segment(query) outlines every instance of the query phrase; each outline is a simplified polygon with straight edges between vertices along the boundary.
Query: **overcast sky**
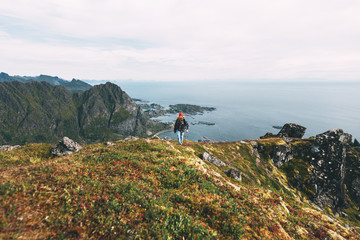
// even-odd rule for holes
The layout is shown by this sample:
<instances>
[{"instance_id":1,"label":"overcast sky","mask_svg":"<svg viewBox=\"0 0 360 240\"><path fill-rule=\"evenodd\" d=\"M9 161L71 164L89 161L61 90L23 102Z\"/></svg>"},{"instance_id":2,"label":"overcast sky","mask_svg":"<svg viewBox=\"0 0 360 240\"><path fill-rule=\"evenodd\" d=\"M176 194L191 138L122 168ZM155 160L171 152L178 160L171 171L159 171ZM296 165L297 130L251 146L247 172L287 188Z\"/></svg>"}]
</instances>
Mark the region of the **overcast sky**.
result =
<instances>
[{"instance_id":1,"label":"overcast sky","mask_svg":"<svg viewBox=\"0 0 360 240\"><path fill-rule=\"evenodd\" d=\"M117 80L127 79L140 80L250 80L262 79L295 81L295 80L318 79L328 81L360 81L360 0L216 0L60 0L2 0L0 6L0 71L13 75L35 76L41 74L55 75L65 79L78 79Z\"/></svg>"}]
</instances>

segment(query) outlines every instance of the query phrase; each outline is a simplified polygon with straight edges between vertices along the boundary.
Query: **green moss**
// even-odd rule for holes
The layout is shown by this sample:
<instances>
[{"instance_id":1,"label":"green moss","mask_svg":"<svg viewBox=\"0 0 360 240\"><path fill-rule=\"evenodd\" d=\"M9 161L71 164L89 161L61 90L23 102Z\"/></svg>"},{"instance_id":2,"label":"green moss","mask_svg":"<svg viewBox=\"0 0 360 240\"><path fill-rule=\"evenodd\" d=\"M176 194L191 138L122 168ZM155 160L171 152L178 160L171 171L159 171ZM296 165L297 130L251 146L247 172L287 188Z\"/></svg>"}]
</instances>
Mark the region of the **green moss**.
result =
<instances>
[{"instance_id":1,"label":"green moss","mask_svg":"<svg viewBox=\"0 0 360 240\"><path fill-rule=\"evenodd\" d=\"M111 124L116 124L120 123L125 120L129 118L131 116L130 114L125 108L121 107L119 110L114 113L111 120Z\"/></svg>"},{"instance_id":2,"label":"green moss","mask_svg":"<svg viewBox=\"0 0 360 240\"><path fill-rule=\"evenodd\" d=\"M281 172L283 172L286 176L291 186L299 188L299 189L309 196L313 196L315 191L315 189L311 188L310 175L309 170L310 166L307 162L302 159L298 158L294 158L293 160L289 162L284 164L281 168Z\"/></svg>"}]
</instances>

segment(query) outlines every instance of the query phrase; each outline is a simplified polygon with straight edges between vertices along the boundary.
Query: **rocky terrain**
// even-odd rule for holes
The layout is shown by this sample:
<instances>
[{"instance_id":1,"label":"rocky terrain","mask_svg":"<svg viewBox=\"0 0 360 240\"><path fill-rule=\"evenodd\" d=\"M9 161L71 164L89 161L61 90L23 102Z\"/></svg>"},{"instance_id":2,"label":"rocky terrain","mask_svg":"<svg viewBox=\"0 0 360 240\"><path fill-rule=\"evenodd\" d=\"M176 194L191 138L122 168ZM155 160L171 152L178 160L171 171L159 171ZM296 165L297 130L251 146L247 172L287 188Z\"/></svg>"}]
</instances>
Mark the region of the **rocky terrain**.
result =
<instances>
[{"instance_id":1,"label":"rocky terrain","mask_svg":"<svg viewBox=\"0 0 360 240\"><path fill-rule=\"evenodd\" d=\"M58 77L54 77L46 75L42 75L35 77L14 76L10 76L7 74L1 71L0 76L0 82L11 82L16 81L25 83L34 81L41 82L46 82L50 84L50 85L57 86L59 85L64 87L70 91L74 93L78 92L82 92L88 90L92 87L91 85L80 80L72 79L72 81L68 81L60 78Z\"/></svg>"},{"instance_id":2,"label":"rocky terrain","mask_svg":"<svg viewBox=\"0 0 360 240\"><path fill-rule=\"evenodd\" d=\"M352 136L339 129L330 130L310 138L302 139L305 128L295 124L287 124L280 130L281 135L237 142L201 143L187 141L181 146L175 141L165 141L158 138L130 138L126 141L107 142L80 146L66 137L55 147L48 144L32 144L0 151L0 182L1 186L0 205L0 238L62 239L67 238L76 239L277 239L360 239L360 213L359 209L360 155L358 141L352 140Z\"/></svg>"},{"instance_id":3,"label":"rocky terrain","mask_svg":"<svg viewBox=\"0 0 360 240\"><path fill-rule=\"evenodd\" d=\"M53 86L45 82L32 81L27 83L23 83L15 81L0 82L0 144L23 144L27 142L41 142L54 143L64 136L67 136L82 143L89 143L108 140L122 139L130 135L143 136L148 136L167 127L165 124L155 122L149 119L130 97L115 84L108 83L95 86L85 92L79 93L72 93L61 85Z\"/></svg>"}]
</instances>

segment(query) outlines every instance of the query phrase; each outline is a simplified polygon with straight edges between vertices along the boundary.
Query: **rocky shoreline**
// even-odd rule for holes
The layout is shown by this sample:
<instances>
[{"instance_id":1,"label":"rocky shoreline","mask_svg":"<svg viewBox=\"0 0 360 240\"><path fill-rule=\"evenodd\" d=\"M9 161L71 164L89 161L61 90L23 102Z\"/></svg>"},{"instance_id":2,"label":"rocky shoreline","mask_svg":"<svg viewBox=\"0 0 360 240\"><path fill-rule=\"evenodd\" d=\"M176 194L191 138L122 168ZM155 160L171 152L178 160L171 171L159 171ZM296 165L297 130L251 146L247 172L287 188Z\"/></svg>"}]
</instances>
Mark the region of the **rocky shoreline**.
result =
<instances>
[{"instance_id":1,"label":"rocky shoreline","mask_svg":"<svg viewBox=\"0 0 360 240\"><path fill-rule=\"evenodd\" d=\"M167 115L172 114L176 114L180 112L182 112L187 115L191 116L192 115L199 115L216 110L216 108L212 107L208 107L190 104L181 104L169 105L168 108L156 103L150 103L149 105L149 102L141 99L133 99L142 109L147 116L151 118L153 118Z\"/></svg>"}]
</instances>

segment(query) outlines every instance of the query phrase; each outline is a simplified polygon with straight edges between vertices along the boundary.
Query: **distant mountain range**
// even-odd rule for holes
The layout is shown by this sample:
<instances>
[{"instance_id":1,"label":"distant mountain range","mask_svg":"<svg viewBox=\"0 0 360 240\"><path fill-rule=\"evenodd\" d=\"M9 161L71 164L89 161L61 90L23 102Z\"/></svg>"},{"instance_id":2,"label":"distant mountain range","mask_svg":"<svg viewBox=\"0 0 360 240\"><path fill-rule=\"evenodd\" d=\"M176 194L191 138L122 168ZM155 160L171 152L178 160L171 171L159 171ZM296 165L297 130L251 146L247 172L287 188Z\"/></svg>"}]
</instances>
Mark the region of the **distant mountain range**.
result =
<instances>
[{"instance_id":1,"label":"distant mountain range","mask_svg":"<svg viewBox=\"0 0 360 240\"><path fill-rule=\"evenodd\" d=\"M6 73L2 72L0 74L0 82L9 82L16 81L23 82L23 83L35 81L42 82L46 82L54 86L58 86L59 85L64 87L69 90L73 93L82 92L88 90L93 86L89 84L80 80L72 79L72 81L68 81L55 76L56 77L46 75L42 75L34 77L22 76L11 76Z\"/></svg>"},{"instance_id":2,"label":"distant mountain range","mask_svg":"<svg viewBox=\"0 0 360 240\"><path fill-rule=\"evenodd\" d=\"M55 143L64 135L83 143L90 143L102 141L122 139L130 135L137 136L149 136L166 128L166 124L154 122L145 115L140 107L117 85L110 83L97 85L83 92L72 93L67 89L71 88L74 91L81 91L75 85L86 87L86 83L76 80L68 82L55 77L43 76L38 77L36 81L26 80L25 83L17 81L18 77L10 77L2 72L1 79L6 79L0 82L0 144L23 144L29 142L40 142ZM37 80L47 80L41 82ZM5 80L10 78L14 80ZM48 83L52 81L52 85Z\"/></svg>"}]
</instances>

